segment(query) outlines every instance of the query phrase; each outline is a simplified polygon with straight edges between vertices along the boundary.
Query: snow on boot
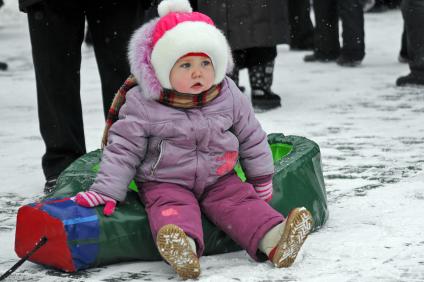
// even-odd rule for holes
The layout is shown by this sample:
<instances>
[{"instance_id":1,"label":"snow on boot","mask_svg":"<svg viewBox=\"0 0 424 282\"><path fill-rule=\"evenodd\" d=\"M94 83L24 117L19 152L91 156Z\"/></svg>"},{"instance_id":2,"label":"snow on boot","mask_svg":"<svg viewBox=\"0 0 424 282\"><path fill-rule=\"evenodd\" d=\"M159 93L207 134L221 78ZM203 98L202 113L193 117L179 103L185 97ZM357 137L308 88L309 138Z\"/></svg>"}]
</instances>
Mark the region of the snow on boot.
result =
<instances>
[{"instance_id":1,"label":"snow on boot","mask_svg":"<svg viewBox=\"0 0 424 282\"><path fill-rule=\"evenodd\" d=\"M177 226L172 224L169 224L162 227L158 232L156 240L156 244L159 251L164 260L169 263L172 267L182 279L196 279L200 274L200 264L197 256L190 245L189 238L182 229Z\"/></svg>"},{"instance_id":2,"label":"snow on boot","mask_svg":"<svg viewBox=\"0 0 424 282\"><path fill-rule=\"evenodd\" d=\"M295 260L298 253L300 249L313 227L313 220L311 214L306 208L302 207L300 208L296 208L291 211L286 220L283 233L276 247L270 252L269 258L273 263L278 268L291 266Z\"/></svg>"}]
</instances>

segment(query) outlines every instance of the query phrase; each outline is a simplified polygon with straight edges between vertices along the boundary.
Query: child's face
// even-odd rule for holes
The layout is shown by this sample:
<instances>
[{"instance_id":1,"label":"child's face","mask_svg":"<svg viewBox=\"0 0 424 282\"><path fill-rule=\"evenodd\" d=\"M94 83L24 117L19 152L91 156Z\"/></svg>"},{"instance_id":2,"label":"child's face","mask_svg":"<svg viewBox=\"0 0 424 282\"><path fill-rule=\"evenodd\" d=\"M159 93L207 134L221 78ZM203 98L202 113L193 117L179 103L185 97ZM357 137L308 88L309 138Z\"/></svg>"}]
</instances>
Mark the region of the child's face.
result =
<instances>
[{"instance_id":1,"label":"child's face","mask_svg":"<svg viewBox=\"0 0 424 282\"><path fill-rule=\"evenodd\" d=\"M170 75L170 82L173 89L179 92L191 94L198 94L209 89L213 84L215 78L215 74L213 66L210 58L202 56L187 56L181 58L176 62L171 70Z\"/></svg>"}]
</instances>

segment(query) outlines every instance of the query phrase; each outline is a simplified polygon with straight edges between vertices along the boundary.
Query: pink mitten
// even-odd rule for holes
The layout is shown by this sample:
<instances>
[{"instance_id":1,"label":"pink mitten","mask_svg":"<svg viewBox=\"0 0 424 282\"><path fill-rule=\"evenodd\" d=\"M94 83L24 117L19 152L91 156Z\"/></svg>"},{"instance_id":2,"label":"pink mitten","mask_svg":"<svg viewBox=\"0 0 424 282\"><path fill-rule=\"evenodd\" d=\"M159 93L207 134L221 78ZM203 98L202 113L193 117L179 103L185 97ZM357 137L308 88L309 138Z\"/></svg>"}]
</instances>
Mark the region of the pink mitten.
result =
<instances>
[{"instance_id":1,"label":"pink mitten","mask_svg":"<svg viewBox=\"0 0 424 282\"><path fill-rule=\"evenodd\" d=\"M92 191L88 191L86 192L79 192L75 197L75 202L79 205L86 207L94 207L100 205L105 205L105 208L103 210L104 215L108 216L112 214L115 210L116 204L116 200L107 196L99 194L99 193Z\"/></svg>"},{"instance_id":2,"label":"pink mitten","mask_svg":"<svg viewBox=\"0 0 424 282\"><path fill-rule=\"evenodd\" d=\"M252 184L259 197L265 201L268 202L272 199L273 186L272 185L272 173L271 175L267 175L253 178L248 180L248 182Z\"/></svg>"}]
</instances>

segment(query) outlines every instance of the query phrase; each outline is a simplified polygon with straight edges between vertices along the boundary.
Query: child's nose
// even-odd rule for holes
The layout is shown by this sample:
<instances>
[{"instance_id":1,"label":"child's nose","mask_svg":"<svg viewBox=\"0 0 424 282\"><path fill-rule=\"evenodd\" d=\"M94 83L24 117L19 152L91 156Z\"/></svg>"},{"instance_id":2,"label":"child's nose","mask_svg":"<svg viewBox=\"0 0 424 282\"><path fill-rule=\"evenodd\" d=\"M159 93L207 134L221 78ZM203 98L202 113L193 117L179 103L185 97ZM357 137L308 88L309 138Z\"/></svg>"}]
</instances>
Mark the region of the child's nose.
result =
<instances>
[{"instance_id":1,"label":"child's nose","mask_svg":"<svg viewBox=\"0 0 424 282\"><path fill-rule=\"evenodd\" d=\"M194 68L196 69L193 69L192 75L193 77L197 77L201 76L201 70L198 68Z\"/></svg>"}]
</instances>

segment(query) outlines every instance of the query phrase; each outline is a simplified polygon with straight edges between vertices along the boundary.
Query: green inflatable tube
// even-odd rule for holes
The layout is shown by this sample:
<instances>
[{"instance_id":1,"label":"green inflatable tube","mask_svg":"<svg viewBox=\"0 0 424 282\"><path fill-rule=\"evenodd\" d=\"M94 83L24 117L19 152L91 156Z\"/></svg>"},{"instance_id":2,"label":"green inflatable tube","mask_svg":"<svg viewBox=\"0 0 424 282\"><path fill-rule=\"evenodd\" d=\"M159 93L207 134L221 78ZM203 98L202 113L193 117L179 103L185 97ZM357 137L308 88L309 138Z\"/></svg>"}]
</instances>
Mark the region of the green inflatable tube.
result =
<instances>
[{"instance_id":1,"label":"green inflatable tube","mask_svg":"<svg viewBox=\"0 0 424 282\"><path fill-rule=\"evenodd\" d=\"M317 144L303 137L293 136L285 136L281 134L270 134L267 138L274 156L275 172L273 180L273 198L270 204L274 208L286 216L293 207L304 206L311 211L314 221L314 230L320 228L328 218L328 214L326 194L321 166L320 150ZM100 252L93 266L97 266L132 260L161 260L152 237L146 213L143 206L139 200L136 191L137 187L132 182L125 203L121 203L113 215L109 217L103 216L101 207L97 207L96 211L100 219ZM70 197L81 191L87 190L95 180L101 156L101 150L96 150L81 157L73 163L59 176L56 190L46 198L55 198ZM203 215L203 223L205 247L205 255L209 255L236 251L242 249ZM236 172L243 181L244 175L240 167L236 167Z\"/></svg>"}]
</instances>

